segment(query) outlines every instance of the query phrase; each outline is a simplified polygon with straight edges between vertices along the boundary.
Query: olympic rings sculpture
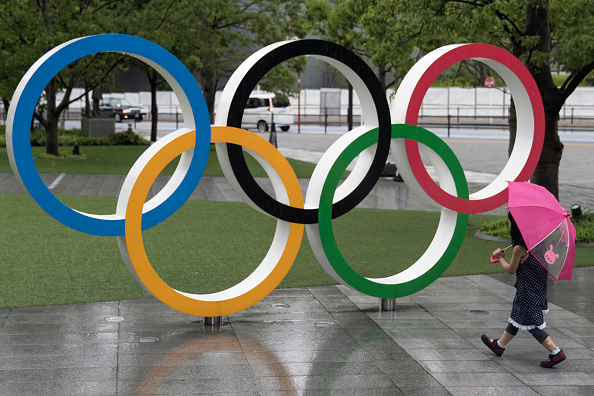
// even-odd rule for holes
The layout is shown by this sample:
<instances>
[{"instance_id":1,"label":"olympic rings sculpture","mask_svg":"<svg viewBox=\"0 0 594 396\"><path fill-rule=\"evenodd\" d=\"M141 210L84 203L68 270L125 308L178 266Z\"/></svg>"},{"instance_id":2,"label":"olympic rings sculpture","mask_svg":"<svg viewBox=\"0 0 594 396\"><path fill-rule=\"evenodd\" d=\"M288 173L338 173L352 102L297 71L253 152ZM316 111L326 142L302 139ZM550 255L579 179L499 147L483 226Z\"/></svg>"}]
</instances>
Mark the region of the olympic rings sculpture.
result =
<instances>
[{"instance_id":1,"label":"olympic rings sculpture","mask_svg":"<svg viewBox=\"0 0 594 396\"><path fill-rule=\"evenodd\" d=\"M220 99L214 126L210 126L208 113L203 95L193 76L175 56L156 44L134 36L108 34L79 38L58 46L39 59L25 75L16 89L7 119L7 148L13 172L33 200L54 219L78 231L100 236L116 236L124 263L139 284L159 300L177 310L196 316L222 316L242 310L258 302L273 290L287 274L298 252L305 228L314 253L323 268L337 281L372 296L387 298L406 296L423 289L439 277L454 259L464 238L470 213L479 213L495 209L506 202L508 180L528 181L539 159L544 137L544 110L538 89L529 72L517 58L501 48L484 44L465 44L445 46L426 55L407 74L397 92L391 114L384 92L369 66L347 48L321 40L298 40L275 43L256 52L240 65L228 82ZM139 59L156 69L172 87L182 107L185 127L159 140L144 152L130 170L122 186L115 215L95 215L73 210L56 198L45 185L35 167L29 141L29 125L37 100L50 80L61 70L74 61L97 52L121 52ZM268 253L254 272L235 286L216 293L194 294L173 289L160 278L147 257L142 240L142 231L158 224L175 212L189 197L199 183L206 164L211 142L215 144L221 167L232 188L253 208L277 219L277 229ZM240 128L245 103L257 83L271 68L288 59L302 55L316 56L337 68L352 84L360 99L365 124L345 134L330 147L315 168L304 200L297 178L285 157L267 141ZM499 176L485 188L470 195L462 167L454 154L444 141L416 124L421 103L428 88L439 74L455 62L475 58L496 70L510 89L518 113L518 134L510 159ZM332 219L345 214L363 200L377 182L391 148L402 176L411 190L442 206L440 222L433 240L423 255L406 270L392 276L378 279L367 278L354 271L342 256L336 244L332 229ZM271 197L258 186L246 165L243 150L247 151L262 165L272 182L275 197ZM157 195L145 203L149 189L160 171L175 158L182 155L171 180ZM436 170L439 186L426 172L419 152L427 156ZM358 161L350 174L339 187L340 176L355 157Z\"/></svg>"}]
</instances>

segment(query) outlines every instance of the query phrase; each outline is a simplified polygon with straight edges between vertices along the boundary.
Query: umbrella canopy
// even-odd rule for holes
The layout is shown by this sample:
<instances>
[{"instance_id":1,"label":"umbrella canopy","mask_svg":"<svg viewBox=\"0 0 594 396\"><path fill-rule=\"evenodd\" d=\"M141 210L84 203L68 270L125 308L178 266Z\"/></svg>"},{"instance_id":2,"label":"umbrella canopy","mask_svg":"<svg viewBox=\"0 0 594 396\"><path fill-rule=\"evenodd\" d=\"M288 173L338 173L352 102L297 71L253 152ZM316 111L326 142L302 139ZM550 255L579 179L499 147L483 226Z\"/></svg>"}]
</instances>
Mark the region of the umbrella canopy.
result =
<instances>
[{"instance_id":1,"label":"umbrella canopy","mask_svg":"<svg viewBox=\"0 0 594 396\"><path fill-rule=\"evenodd\" d=\"M509 193L508 208L519 228L528 249L532 254L556 281L561 280L571 280L575 256L575 229L569 218L569 214L562 207L555 197L544 187L526 182L509 182Z\"/></svg>"}]
</instances>

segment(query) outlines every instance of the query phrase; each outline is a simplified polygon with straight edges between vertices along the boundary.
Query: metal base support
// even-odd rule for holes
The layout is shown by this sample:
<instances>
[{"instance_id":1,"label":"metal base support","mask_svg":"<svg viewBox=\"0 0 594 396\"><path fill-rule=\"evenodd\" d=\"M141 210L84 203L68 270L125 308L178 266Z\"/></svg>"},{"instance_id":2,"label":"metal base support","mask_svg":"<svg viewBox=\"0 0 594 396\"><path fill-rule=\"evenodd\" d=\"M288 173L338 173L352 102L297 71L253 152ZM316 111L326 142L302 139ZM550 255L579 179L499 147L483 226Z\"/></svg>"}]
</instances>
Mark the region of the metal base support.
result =
<instances>
[{"instance_id":1,"label":"metal base support","mask_svg":"<svg viewBox=\"0 0 594 396\"><path fill-rule=\"evenodd\" d=\"M277 136L276 129L274 121L272 121L271 126L271 128L269 138L269 143L271 143L276 148L278 148L277 143Z\"/></svg>"},{"instance_id":2,"label":"metal base support","mask_svg":"<svg viewBox=\"0 0 594 396\"><path fill-rule=\"evenodd\" d=\"M380 298L379 303L379 310L382 311L395 311L396 309L396 298L387 298L389 299L384 298Z\"/></svg>"},{"instance_id":3,"label":"metal base support","mask_svg":"<svg viewBox=\"0 0 594 396\"><path fill-rule=\"evenodd\" d=\"M206 326L221 326L222 321L222 317L221 316L218 316L214 317L203 317L203 325Z\"/></svg>"}]
</instances>

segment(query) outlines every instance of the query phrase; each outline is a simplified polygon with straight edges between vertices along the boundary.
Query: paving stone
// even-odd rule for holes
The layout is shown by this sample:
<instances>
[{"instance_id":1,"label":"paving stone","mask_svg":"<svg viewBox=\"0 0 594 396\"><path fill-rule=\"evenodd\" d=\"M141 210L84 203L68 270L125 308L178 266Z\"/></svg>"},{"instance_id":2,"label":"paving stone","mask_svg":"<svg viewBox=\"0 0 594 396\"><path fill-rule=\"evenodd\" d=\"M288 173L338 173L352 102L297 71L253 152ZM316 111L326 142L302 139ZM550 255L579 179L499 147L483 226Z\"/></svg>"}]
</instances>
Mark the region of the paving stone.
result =
<instances>
[{"instance_id":1,"label":"paving stone","mask_svg":"<svg viewBox=\"0 0 594 396\"><path fill-rule=\"evenodd\" d=\"M314 373L319 376L358 375L377 374L381 374L382 370L376 365L368 362L358 362L318 362L296 363L263 363L251 362L250 366L255 377L303 376L306 376Z\"/></svg>"},{"instance_id":2,"label":"paving stone","mask_svg":"<svg viewBox=\"0 0 594 396\"><path fill-rule=\"evenodd\" d=\"M84 381L80 382L68 381L38 382L29 382L25 383L19 382L8 381L0 383L0 394L9 395L47 395L78 396L82 395L91 396L104 396L116 394L116 385L115 381Z\"/></svg>"},{"instance_id":3,"label":"paving stone","mask_svg":"<svg viewBox=\"0 0 594 396\"><path fill-rule=\"evenodd\" d=\"M64 382L85 382L91 379L95 381L105 382L109 381L114 382L117 378L117 369L112 367L54 368L50 365L49 367L32 369L4 369L0 370L0 383L9 382L31 383Z\"/></svg>"},{"instance_id":4,"label":"paving stone","mask_svg":"<svg viewBox=\"0 0 594 396\"><path fill-rule=\"evenodd\" d=\"M537 385L548 385L552 386L559 385L581 385L594 386L594 377L591 373L581 372L566 372L560 365L553 368L556 370L550 370L553 372L539 373L517 373L515 376L525 383L532 386Z\"/></svg>"},{"instance_id":5,"label":"paving stone","mask_svg":"<svg viewBox=\"0 0 594 396\"><path fill-rule=\"evenodd\" d=\"M223 379L238 378L251 379L254 375L249 364L224 365L177 365L173 364L169 365L143 366L123 366L118 369L118 380L122 381L155 380L177 380L207 378Z\"/></svg>"},{"instance_id":6,"label":"paving stone","mask_svg":"<svg viewBox=\"0 0 594 396\"><path fill-rule=\"evenodd\" d=\"M401 387L400 390L404 395L409 396L423 396L427 395L438 396L450 396L451 394L446 388L442 387L421 388L417 387Z\"/></svg>"},{"instance_id":7,"label":"paving stone","mask_svg":"<svg viewBox=\"0 0 594 396\"><path fill-rule=\"evenodd\" d=\"M505 396L509 395L520 396L538 396L539 394L533 389L527 386L513 386L499 385L497 386L492 386L488 387L484 386L450 386L446 387L452 396Z\"/></svg>"},{"instance_id":8,"label":"paving stone","mask_svg":"<svg viewBox=\"0 0 594 396\"><path fill-rule=\"evenodd\" d=\"M317 375L307 376L259 377L257 380L259 387L265 391L270 390L292 391L315 390L340 389L356 389L361 391L371 389L394 388L394 384L385 374L369 374L367 375L353 375L321 376Z\"/></svg>"},{"instance_id":9,"label":"paving stone","mask_svg":"<svg viewBox=\"0 0 594 396\"><path fill-rule=\"evenodd\" d=\"M594 394L594 386L582 386L578 385L564 386L559 386L549 385L547 386L535 386L531 387L540 395L545 396L554 396L562 394L569 396L589 396Z\"/></svg>"},{"instance_id":10,"label":"paving stone","mask_svg":"<svg viewBox=\"0 0 594 396\"><path fill-rule=\"evenodd\" d=\"M258 386L253 378L243 378L218 378L180 379L158 379L156 380L148 378L141 381L117 381L118 394L127 395L133 394L148 395L184 395L207 394L220 394L258 393Z\"/></svg>"},{"instance_id":11,"label":"paving stone","mask_svg":"<svg viewBox=\"0 0 594 396\"><path fill-rule=\"evenodd\" d=\"M490 360L482 361L470 360L472 361L438 360L417 361L428 372L432 374L437 373L499 373L506 372L506 370L495 362Z\"/></svg>"},{"instance_id":12,"label":"paving stone","mask_svg":"<svg viewBox=\"0 0 594 396\"><path fill-rule=\"evenodd\" d=\"M246 364L248 363L246 356L243 352L224 352L216 351L210 352L206 351L194 352L185 352L181 349L178 353L153 353L131 354L123 354L118 356L118 365L120 368L133 366L144 367L151 367L168 366L177 367L206 365L211 366L230 366Z\"/></svg>"},{"instance_id":13,"label":"paving stone","mask_svg":"<svg viewBox=\"0 0 594 396\"><path fill-rule=\"evenodd\" d=\"M496 387L502 384L513 387L518 386L522 386L525 384L510 373L471 373L436 373L432 375L439 383L446 387L468 386L468 384L480 384L481 387Z\"/></svg>"}]
</instances>

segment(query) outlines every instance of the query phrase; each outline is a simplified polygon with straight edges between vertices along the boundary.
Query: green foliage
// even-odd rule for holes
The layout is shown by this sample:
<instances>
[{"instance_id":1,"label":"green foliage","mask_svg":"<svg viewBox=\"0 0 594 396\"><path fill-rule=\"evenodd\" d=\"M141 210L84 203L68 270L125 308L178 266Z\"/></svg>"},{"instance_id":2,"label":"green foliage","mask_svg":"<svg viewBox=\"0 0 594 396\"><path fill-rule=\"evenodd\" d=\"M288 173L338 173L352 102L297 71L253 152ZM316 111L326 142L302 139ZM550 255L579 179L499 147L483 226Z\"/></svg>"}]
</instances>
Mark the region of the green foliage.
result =
<instances>
[{"instance_id":1,"label":"green foliage","mask_svg":"<svg viewBox=\"0 0 594 396\"><path fill-rule=\"evenodd\" d=\"M33 129L30 134L30 138L31 146L45 146L45 132L41 130L37 129Z\"/></svg>"},{"instance_id":2,"label":"green foliage","mask_svg":"<svg viewBox=\"0 0 594 396\"><path fill-rule=\"evenodd\" d=\"M150 142L142 137L130 131L116 133L106 137L89 137L82 134L81 130L77 129L65 130L61 128L58 132L60 146L94 146L117 145L139 145L143 146L150 145ZM30 132L30 141L32 147L45 147L45 132L41 130L35 129ZM0 147L6 147L6 142L4 128L0 128Z\"/></svg>"},{"instance_id":3,"label":"green foliage","mask_svg":"<svg viewBox=\"0 0 594 396\"><path fill-rule=\"evenodd\" d=\"M304 70L308 60L304 57L297 57L280 64L275 67L268 72L259 83L261 89L265 91L272 92L279 95L292 96L298 94L297 83L297 75Z\"/></svg>"},{"instance_id":4,"label":"green foliage","mask_svg":"<svg viewBox=\"0 0 594 396\"><path fill-rule=\"evenodd\" d=\"M74 0L45 1L25 0L5 0L0 5L0 94L5 101L11 98L18 83L32 65L47 52L59 45L72 39L102 33L124 32L128 22L126 15L134 10L136 4L129 0L123 0L116 2L107 2L99 0L78 1ZM70 102L79 98L71 98L71 89L80 86L90 89L101 84L108 85L107 77L111 72L124 71L123 54L105 53L82 58L62 70L47 85L42 95L45 102L35 109L35 118L45 127L46 147L49 153L54 153L58 145L58 124L61 114L67 107ZM59 93L64 93L58 102Z\"/></svg>"},{"instance_id":5,"label":"green foliage","mask_svg":"<svg viewBox=\"0 0 594 396\"><path fill-rule=\"evenodd\" d=\"M71 130L59 130L59 140L60 146L90 146L113 145L150 145L150 142L133 132L128 131L112 134L107 137L92 137L84 136L81 131L77 129ZM31 133L31 146L45 146L45 132L38 130L33 130Z\"/></svg>"},{"instance_id":6,"label":"green foliage","mask_svg":"<svg viewBox=\"0 0 594 396\"><path fill-rule=\"evenodd\" d=\"M569 78L569 74L563 73L555 73L551 75L554 83L556 87L561 87L565 81ZM594 86L594 72L590 72L590 74L584 80L580 82L579 86Z\"/></svg>"},{"instance_id":7,"label":"green foliage","mask_svg":"<svg viewBox=\"0 0 594 396\"><path fill-rule=\"evenodd\" d=\"M388 70L397 83L410 70L410 66L420 57L436 48L457 43L488 43L504 48L524 62L540 90L546 114L545 118L547 133L542 150L548 154L542 157L532 177L532 182L545 186L554 194L558 195L558 170L562 154L556 126L560 110L577 85L594 73L594 2L590 0L476 0L470 1L448 0L409 0L405 1L357 0L342 0L331 3L327 25L331 25L333 12L343 28L328 29L328 36L335 40L350 40L354 48L361 49L378 68L378 74L382 83L382 70ZM460 81L461 85L480 85L485 76L478 67L455 66L444 73L444 81ZM571 74L558 89L553 81L551 69L561 69ZM516 123L512 117L510 124L510 140L515 139ZM344 19L350 21L354 34L344 28Z\"/></svg>"},{"instance_id":8,"label":"green foliage","mask_svg":"<svg viewBox=\"0 0 594 396\"><path fill-rule=\"evenodd\" d=\"M150 145L150 142L138 135L131 131L126 131L124 132L112 134L107 137L107 141L109 145Z\"/></svg>"},{"instance_id":9,"label":"green foliage","mask_svg":"<svg viewBox=\"0 0 594 396\"><path fill-rule=\"evenodd\" d=\"M230 1L206 0L198 2L193 0L183 0L176 3L175 10L169 10L171 15L178 15L170 18L171 22L164 24L161 30L165 31L171 44L168 48L183 61L190 71L200 76L199 81L210 111L214 110L214 95L221 81L229 76L237 65L253 53L255 49L276 42L296 37L303 37L310 28L310 22L305 18L306 9L302 2L295 0L244 0ZM295 93L296 73L303 69L304 59L292 60L278 66L261 80L262 88L275 93L290 94Z\"/></svg>"},{"instance_id":10,"label":"green foliage","mask_svg":"<svg viewBox=\"0 0 594 396\"><path fill-rule=\"evenodd\" d=\"M507 49L534 68L534 73L546 71L549 65L561 66L567 73L577 73L594 60L594 2L587 0L542 0L527 2L523 0L492 1L416 0L395 2L356 0L342 0L329 4L323 25L327 26L327 37L342 44L351 44L368 56L376 66L388 65L396 81L410 68L410 62L427 52L440 46L460 42L490 43ZM540 30L533 32L527 22L528 17L532 20L540 18L545 7L549 7L550 23L550 32ZM545 41L550 33L550 42Z\"/></svg>"},{"instance_id":11,"label":"green foliage","mask_svg":"<svg viewBox=\"0 0 594 396\"><path fill-rule=\"evenodd\" d=\"M583 212L581 216L577 218L573 218L572 221L576 229L576 242L594 242L594 212L590 209L583 209Z\"/></svg>"},{"instance_id":12,"label":"green foliage","mask_svg":"<svg viewBox=\"0 0 594 396\"><path fill-rule=\"evenodd\" d=\"M509 229L509 224L508 219L505 217L500 219L492 221L486 223L481 226L481 232L487 235L495 236L496 237L510 239L511 237Z\"/></svg>"},{"instance_id":13,"label":"green foliage","mask_svg":"<svg viewBox=\"0 0 594 396\"><path fill-rule=\"evenodd\" d=\"M582 215L577 218L572 218L572 221L576 229L576 243L590 243L594 242L594 212L590 209L584 209ZM508 221L506 217L502 218L485 223L481 226L481 232L487 235L510 239L511 238L508 226Z\"/></svg>"},{"instance_id":14,"label":"green foliage","mask_svg":"<svg viewBox=\"0 0 594 396\"><path fill-rule=\"evenodd\" d=\"M319 23L318 31L322 37L352 50L361 56L370 60L378 69L378 77L385 90L400 81L416 60L417 49L420 43L412 41L409 36L419 22L414 19L397 17L393 14L394 10L400 6L397 2L391 2L356 0L339 0L331 3L312 1L313 10L311 14Z\"/></svg>"},{"instance_id":15,"label":"green foliage","mask_svg":"<svg viewBox=\"0 0 594 396\"><path fill-rule=\"evenodd\" d=\"M555 0L550 2L551 27L552 33L553 53L552 58L555 64L562 65L565 71L569 73L575 73L594 60L594 43L592 39L594 35L594 2L587 0Z\"/></svg>"}]
</instances>

